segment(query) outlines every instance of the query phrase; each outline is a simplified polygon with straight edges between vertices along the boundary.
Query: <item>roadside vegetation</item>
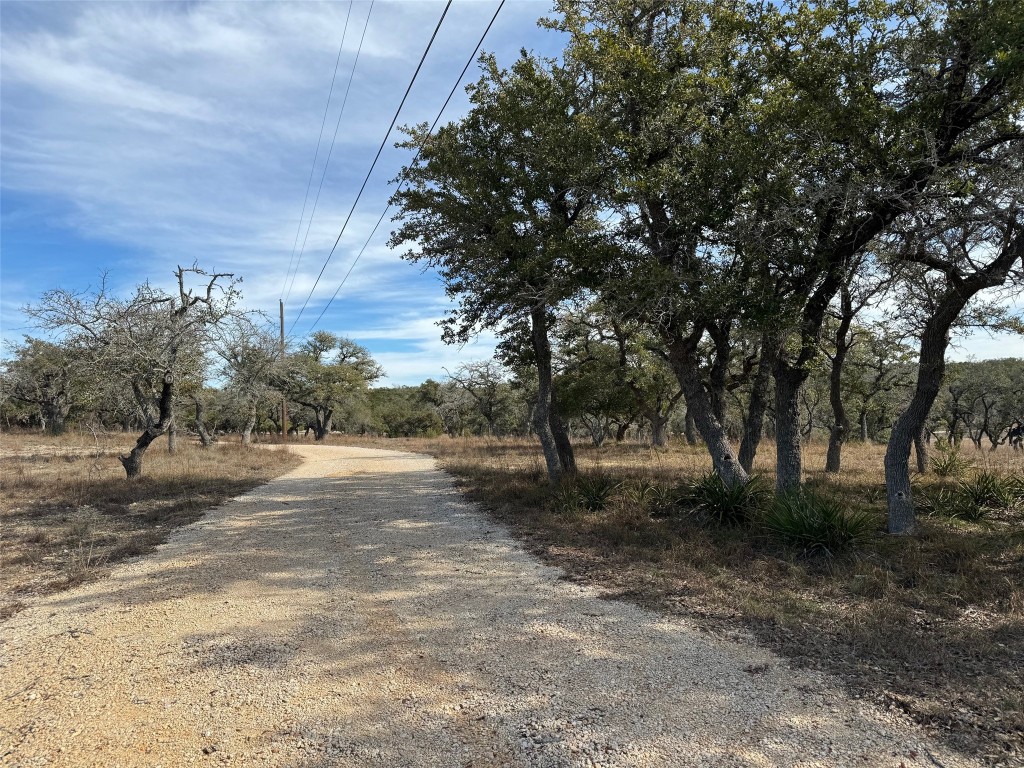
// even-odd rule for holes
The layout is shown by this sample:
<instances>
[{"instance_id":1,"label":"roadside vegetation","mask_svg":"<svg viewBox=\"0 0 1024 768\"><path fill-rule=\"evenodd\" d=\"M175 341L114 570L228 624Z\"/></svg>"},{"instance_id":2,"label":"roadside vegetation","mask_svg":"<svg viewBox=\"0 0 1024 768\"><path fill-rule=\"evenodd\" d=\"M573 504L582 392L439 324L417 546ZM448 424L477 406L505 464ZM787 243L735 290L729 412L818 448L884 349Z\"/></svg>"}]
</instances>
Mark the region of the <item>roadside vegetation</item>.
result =
<instances>
[{"instance_id":1,"label":"roadside vegetation","mask_svg":"<svg viewBox=\"0 0 1024 768\"><path fill-rule=\"evenodd\" d=\"M116 455L124 442L124 435L71 433L58 438L7 431L0 437L0 621L21 609L28 597L57 591L104 576L114 563L150 552L175 529L200 519L205 511L296 466L300 459L283 448L252 450L233 444L205 450L183 440L174 455L156 449L149 453L145 475L128 484Z\"/></svg>"}]
</instances>

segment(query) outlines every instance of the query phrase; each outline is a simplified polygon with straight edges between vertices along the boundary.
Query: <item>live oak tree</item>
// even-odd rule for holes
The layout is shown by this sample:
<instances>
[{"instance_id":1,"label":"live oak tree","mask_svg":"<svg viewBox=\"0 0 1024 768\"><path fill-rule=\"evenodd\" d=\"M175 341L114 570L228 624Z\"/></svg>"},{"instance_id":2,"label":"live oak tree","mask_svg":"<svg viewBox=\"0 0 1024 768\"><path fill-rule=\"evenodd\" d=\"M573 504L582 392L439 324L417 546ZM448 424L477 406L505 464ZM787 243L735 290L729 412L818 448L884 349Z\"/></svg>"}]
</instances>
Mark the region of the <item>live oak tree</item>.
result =
<instances>
[{"instance_id":1,"label":"live oak tree","mask_svg":"<svg viewBox=\"0 0 1024 768\"><path fill-rule=\"evenodd\" d=\"M732 9L710 2L669 2L639 5L621 0L567 1L556 4L561 18L548 22L571 36L565 59L584 70L595 83L595 113L606 148L608 174L601 190L604 204L618 215L611 221L620 250L611 253L600 295L618 314L644 322L657 339L685 397L686 406L708 448L718 474L730 485L748 479L716 413L702 368L701 343L710 325L738 317L741 307L737 285L744 285L751 273L730 248L722 248L722 235L735 211L743 178L748 175L750 126L756 121L751 110L764 82L752 63L759 54L743 42L750 25Z\"/></svg>"},{"instance_id":2,"label":"live oak tree","mask_svg":"<svg viewBox=\"0 0 1024 768\"><path fill-rule=\"evenodd\" d=\"M438 271L455 305L444 322L444 340L461 344L482 329L493 329L506 340L510 356L524 358L521 348L524 342L537 377L537 397L533 412L533 427L540 440L550 481L557 484L564 474L575 472L575 461L559 415L552 368L550 332L555 306L580 292L589 283L588 262L604 246L592 187L603 172L597 153L600 145L588 110L592 87L578 72L524 55L508 70L499 69L492 57L483 57L483 77L469 89L472 106L468 116L429 135L425 127L410 128L406 147L419 149L419 162L402 170L400 178L404 185L393 197L401 222L391 238L391 245L416 244L403 257Z\"/></svg>"},{"instance_id":3,"label":"live oak tree","mask_svg":"<svg viewBox=\"0 0 1024 768\"><path fill-rule=\"evenodd\" d=\"M482 426L490 436L503 435L505 425L510 421L508 412L516 406L515 394L510 384L508 372L497 362L492 360L483 360L462 364L453 371L448 371L448 381L468 398L473 413L483 422Z\"/></svg>"},{"instance_id":4,"label":"live oak tree","mask_svg":"<svg viewBox=\"0 0 1024 768\"><path fill-rule=\"evenodd\" d=\"M826 2L738 7L680 0L648 6L614 0L566 0L557 6L565 18L555 24L572 35L566 58L588 68L598 87L602 134L614 148L614 183L608 193L621 212L621 235L634 245L633 279L615 292L640 309L660 334L717 469L730 483L746 478L706 398L706 382L696 375L693 356L710 324L725 317L743 317L749 331L762 326L774 337L774 364L778 489L791 490L801 483L800 393L818 354L827 310L860 255L945 188L943 178L986 165L997 150L1018 140L1022 17L1018 0L977 3L868 3Z\"/></svg>"},{"instance_id":5,"label":"live oak tree","mask_svg":"<svg viewBox=\"0 0 1024 768\"><path fill-rule=\"evenodd\" d=\"M222 362L221 373L226 379L226 392L239 410L241 418L241 443L246 446L250 445L252 433L257 423L260 412L272 403L277 404L280 400L273 388L273 381L276 370L282 363L279 352L279 342L272 330L259 324L249 317L238 317L221 330L215 349ZM202 401L196 399L197 422L201 421L199 410Z\"/></svg>"},{"instance_id":6,"label":"live oak tree","mask_svg":"<svg viewBox=\"0 0 1024 768\"><path fill-rule=\"evenodd\" d=\"M898 258L917 279L907 286L927 288L928 308L920 337L917 381L912 399L893 427L885 457L889 532L900 534L914 533L916 521L909 471L909 454L914 438L920 435L943 381L950 330L973 299L984 291L998 288L1008 283L1017 294L1024 285L1024 141L1020 141L992 156L986 166L960 178L963 183L935 201L931 208L919 212L903 231Z\"/></svg>"},{"instance_id":7,"label":"live oak tree","mask_svg":"<svg viewBox=\"0 0 1024 768\"><path fill-rule=\"evenodd\" d=\"M175 273L177 288L173 294L147 283L137 287L131 296L124 299L113 294L104 280L96 292L82 294L59 288L45 293L38 304L26 308L26 312L43 328L59 335L63 343L83 350L93 375L115 381L122 388L131 391L144 415L145 427L131 451L119 457L129 479L141 474L144 454L153 441L168 431L174 420L174 403L182 381L200 379L205 360L203 350L214 328L235 312L239 298L238 281L229 273L208 272L194 265L189 268L178 267Z\"/></svg>"},{"instance_id":8,"label":"live oak tree","mask_svg":"<svg viewBox=\"0 0 1024 768\"><path fill-rule=\"evenodd\" d=\"M326 331L317 331L304 342L284 362L271 378L274 386L308 411L316 440L322 440L330 433L334 421L340 412L353 410L367 400L369 385L383 376L383 371L365 348L350 340Z\"/></svg>"},{"instance_id":9,"label":"live oak tree","mask_svg":"<svg viewBox=\"0 0 1024 768\"><path fill-rule=\"evenodd\" d=\"M600 444L612 423L629 423L642 416L651 426L651 444L662 448L668 443L668 424L682 393L671 369L663 358L659 341L649 330L635 321L616 315L598 301L562 318L558 328L563 375L573 409L587 425L595 443Z\"/></svg>"},{"instance_id":10,"label":"live oak tree","mask_svg":"<svg viewBox=\"0 0 1024 768\"><path fill-rule=\"evenodd\" d=\"M67 419L75 407L81 408L86 405L92 394L85 377L84 358L72 347L56 344L40 339L25 337L24 343L13 348L13 358L3 363L0 372L0 386L4 398L32 407L43 430L54 436L65 432Z\"/></svg>"}]
</instances>

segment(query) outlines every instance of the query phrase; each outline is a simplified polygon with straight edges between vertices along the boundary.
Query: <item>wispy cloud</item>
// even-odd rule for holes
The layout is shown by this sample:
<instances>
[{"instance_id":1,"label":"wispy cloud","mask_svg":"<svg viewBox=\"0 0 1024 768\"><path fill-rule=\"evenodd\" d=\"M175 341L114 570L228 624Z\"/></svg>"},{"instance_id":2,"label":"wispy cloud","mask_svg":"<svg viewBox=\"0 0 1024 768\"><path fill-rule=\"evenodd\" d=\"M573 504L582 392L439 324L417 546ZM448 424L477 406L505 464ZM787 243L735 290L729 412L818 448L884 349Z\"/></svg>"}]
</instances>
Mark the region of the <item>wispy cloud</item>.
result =
<instances>
[{"instance_id":1,"label":"wispy cloud","mask_svg":"<svg viewBox=\"0 0 1024 768\"><path fill-rule=\"evenodd\" d=\"M2 31L2 182L4 197L3 326L22 324L12 312L12 286L48 288L40 283L38 250L29 243L33 232L59 233L68 247L48 248L66 287L84 287L106 268L127 288L145 279L166 282L176 264L195 262L244 274L247 302L270 310L282 291L348 4L332 2L240 3L93 3L5 2ZM309 294L442 7L441 3L377 3L374 7L330 165L288 304L291 317ZM445 301L440 286L384 246L391 223L386 221L344 287L344 304L324 317L330 327L347 326L355 336L408 309L435 322ZM455 3L399 123L431 119L496 4ZM409 156L389 146L307 309L315 318L339 285L391 193L386 183ZM508 3L487 45L510 61L521 47L550 46L551 33L536 30L534 21L548 10L547 2ZM325 133L330 138L369 3L354 5ZM324 144L315 173L314 193L328 145ZM354 315L365 319L366 329L345 322ZM464 97L453 104L452 116L465 105ZM305 332L307 316L295 331Z\"/></svg>"}]
</instances>

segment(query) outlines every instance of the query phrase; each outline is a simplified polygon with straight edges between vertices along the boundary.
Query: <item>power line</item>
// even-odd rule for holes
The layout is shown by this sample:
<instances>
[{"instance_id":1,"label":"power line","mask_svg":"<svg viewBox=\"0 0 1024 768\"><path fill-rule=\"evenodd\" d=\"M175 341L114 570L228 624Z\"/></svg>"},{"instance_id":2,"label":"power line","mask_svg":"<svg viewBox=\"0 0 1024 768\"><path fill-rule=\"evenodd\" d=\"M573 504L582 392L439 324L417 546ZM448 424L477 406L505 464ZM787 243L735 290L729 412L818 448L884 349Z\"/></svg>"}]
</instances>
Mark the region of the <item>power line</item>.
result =
<instances>
[{"instance_id":1,"label":"power line","mask_svg":"<svg viewBox=\"0 0 1024 768\"><path fill-rule=\"evenodd\" d=\"M446 5L419 62L380 146L344 222L336 240L296 318L289 329L289 335L301 317L323 275L326 268L342 237L370 177L393 129L401 110L404 105L444 20L453 0L447 0Z\"/></svg>"},{"instance_id":2,"label":"power line","mask_svg":"<svg viewBox=\"0 0 1024 768\"><path fill-rule=\"evenodd\" d=\"M296 263L294 272L291 279L291 283L285 296L286 302L290 295L304 252L315 213L335 144L336 139L345 110L352 83L367 31L375 0L371 0L370 6L365 20L364 25L351 70L329 150L321 176L316 196Z\"/></svg>"},{"instance_id":3,"label":"power line","mask_svg":"<svg viewBox=\"0 0 1024 768\"><path fill-rule=\"evenodd\" d=\"M487 26L453 86L448 96L430 127L427 135L432 134L472 63L501 10L505 4L505 0L500 0L499 4ZM338 287L310 328L315 328L341 290L392 206L389 202L374 226L370 234L353 261ZM423 144L421 143L409 167L415 166L422 152ZM396 189L395 195L406 185L404 178Z\"/></svg>"},{"instance_id":4,"label":"power line","mask_svg":"<svg viewBox=\"0 0 1024 768\"><path fill-rule=\"evenodd\" d=\"M328 113L345 40L353 4L353 0L349 0L349 7L337 56L324 114L306 189L302 208L288 267L282 288L281 296L284 297L285 290L291 272L300 233L313 177Z\"/></svg>"}]
</instances>

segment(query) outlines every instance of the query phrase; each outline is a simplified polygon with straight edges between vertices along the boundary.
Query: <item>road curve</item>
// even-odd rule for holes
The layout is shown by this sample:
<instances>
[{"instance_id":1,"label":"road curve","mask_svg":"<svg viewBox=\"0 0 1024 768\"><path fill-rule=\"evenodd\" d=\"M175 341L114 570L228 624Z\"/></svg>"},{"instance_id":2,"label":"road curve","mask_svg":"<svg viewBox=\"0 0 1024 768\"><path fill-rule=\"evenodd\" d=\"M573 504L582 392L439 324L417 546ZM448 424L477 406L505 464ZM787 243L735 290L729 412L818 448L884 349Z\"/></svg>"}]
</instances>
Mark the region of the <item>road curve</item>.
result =
<instances>
[{"instance_id":1,"label":"road curve","mask_svg":"<svg viewBox=\"0 0 1024 768\"><path fill-rule=\"evenodd\" d=\"M110 578L40 600L0 626L0 766L285 766L306 767L661 766L967 766L975 763L930 742L920 731L841 694L828 678L788 668L785 661L753 646L712 638L686 622L600 597L596 590L560 580L560 571L543 565L458 494L428 456L379 450L295 445L306 461L295 470L208 513L202 521L176 532L155 554L115 568Z\"/></svg>"}]
</instances>

